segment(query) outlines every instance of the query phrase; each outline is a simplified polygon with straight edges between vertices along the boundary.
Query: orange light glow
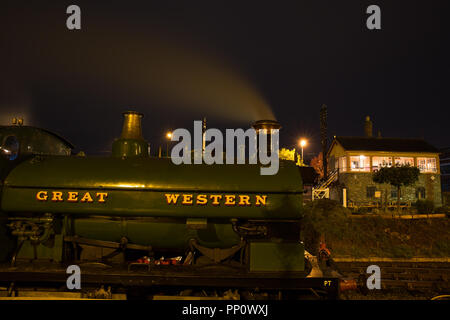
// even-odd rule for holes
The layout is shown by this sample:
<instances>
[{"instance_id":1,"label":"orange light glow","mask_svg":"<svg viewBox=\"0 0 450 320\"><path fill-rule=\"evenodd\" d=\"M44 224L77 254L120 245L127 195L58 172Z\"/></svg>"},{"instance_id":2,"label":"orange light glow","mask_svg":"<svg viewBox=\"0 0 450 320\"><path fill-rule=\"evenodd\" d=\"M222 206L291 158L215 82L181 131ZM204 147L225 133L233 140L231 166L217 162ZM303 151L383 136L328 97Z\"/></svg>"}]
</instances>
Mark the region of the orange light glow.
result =
<instances>
[{"instance_id":1,"label":"orange light glow","mask_svg":"<svg viewBox=\"0 0 450 320\"><path fill-rule=\"evenodd\" d=\"M307 144L307 140L303 139L300 140L300 145L302 148L306 146Z\"/></svg>"}]
</instances>

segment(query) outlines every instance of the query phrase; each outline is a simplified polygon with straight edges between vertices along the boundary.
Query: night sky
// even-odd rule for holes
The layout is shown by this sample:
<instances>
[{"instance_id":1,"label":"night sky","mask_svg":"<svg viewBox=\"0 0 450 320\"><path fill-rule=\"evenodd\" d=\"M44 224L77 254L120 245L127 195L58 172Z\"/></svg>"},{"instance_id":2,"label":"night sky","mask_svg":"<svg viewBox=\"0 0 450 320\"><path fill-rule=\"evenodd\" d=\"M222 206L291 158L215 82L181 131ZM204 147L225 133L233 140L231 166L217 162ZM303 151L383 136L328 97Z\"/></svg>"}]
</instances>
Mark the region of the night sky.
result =
<instances>
[{"instance_id":1,"label":"night sky","mask_svg":"<svg viewBox=\"0 0 450 320\"><path fill-rule=\"evenodd\" d=\"M162 0L158 1L94 1L0 1L0 21L1 49L0 124L8 124L14 115L24 116L25 124L42 127L59 133L88 154L105 154L110 151L113 139L120 135L123 111L136 110L144 113L143 130L154 155L159 145L165 148L164 132L180 127L192 130L194 121L206 116L209 128L247 128L255 120L274 117L282 124L281 146L292 148L300 137L306 137L310 142L304 154L310 158L320 150L319 110L322 104L328 105L329 139L334 135L362 135L364 116L370 115L374 123L374 135L380 130L384 137L422 137L437 147L450 147L448 127L450 113L447 95L449 79L449 34L444 31L446 12L443 7L444 1L290 1L185 1ZM382 30L371 31L366 28L366 7L374 3L381 7ZM81 7L81 30L71 31L66 28L66 9L71 3Z\"/></svg>"}]
</instances>

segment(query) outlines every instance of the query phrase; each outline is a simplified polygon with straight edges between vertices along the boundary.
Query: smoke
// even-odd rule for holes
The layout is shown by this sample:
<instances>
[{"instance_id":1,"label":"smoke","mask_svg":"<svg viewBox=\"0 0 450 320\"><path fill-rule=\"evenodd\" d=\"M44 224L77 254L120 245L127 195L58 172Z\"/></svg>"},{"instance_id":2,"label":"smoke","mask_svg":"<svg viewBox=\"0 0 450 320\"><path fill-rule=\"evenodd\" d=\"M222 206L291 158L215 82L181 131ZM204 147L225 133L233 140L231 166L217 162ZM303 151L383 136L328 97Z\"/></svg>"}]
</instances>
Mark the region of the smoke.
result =
<instances>
[{"instance_id":1,"label":"smoke","mask_svg":"<svg viewBox=\"0 0 450 320\"><path fill-rule=\"evenodd\" d=\"M128 48L133 48L131 52L126 52L121 48L117 48L116 55L123 57L127 60L136 62L130 69L122 70L117 73L107 67L114 62L110 61L101 65L102 74L109 74L117 90L121 89L133 96L141 97L157 105L171 105L186 111L192 111L203 115L243 122L247 122L262 119L275 119L273 114L268 104L255 87L233 66L223 58L217 55L213 55L206 51L199 51L185 45L163 41L155 35L149 43L135 39L135 43L130 43Z\"/></svg>"},{"instance_id":2,"label":"smoke","mask_svg":"<svg viewBox=\"0 0 450 320\"><path fill-rule=\"evenodd\" d=\"M98 97L99 101L126 106L138 105L145 108L146 113L150 114L158 109L174 115L178 112L191 114L195 117L204 116L244 123L262 119L276 120L268 102L237 67L231 63L224 53L214 52L203 42L190 38L187 34L183 34L159 30L131 28L97 16L95 23L89 23L83 20L82 31L68 31L63 27L37 23L32 35L28 31L21 34L19 29L9 40L10 44L20 44L23 56L15 59L25 61L23 68L28 68L26 77L31 77L30 81L47 91L47 95L61 90L68 96L76 97L86 93L91 97ZM32 41L24 42L29 37ZM27 23L33 25L33 21Z\"/></svg>"}]
</instances>

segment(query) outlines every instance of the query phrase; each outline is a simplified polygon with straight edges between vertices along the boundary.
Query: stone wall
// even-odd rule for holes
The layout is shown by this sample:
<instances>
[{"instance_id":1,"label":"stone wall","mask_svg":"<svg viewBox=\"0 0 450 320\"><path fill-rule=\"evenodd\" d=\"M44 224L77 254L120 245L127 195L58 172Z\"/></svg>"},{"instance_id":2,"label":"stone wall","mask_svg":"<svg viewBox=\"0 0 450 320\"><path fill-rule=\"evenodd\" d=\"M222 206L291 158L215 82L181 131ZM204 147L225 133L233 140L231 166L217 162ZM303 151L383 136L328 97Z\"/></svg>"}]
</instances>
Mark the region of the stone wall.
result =
<instances>
[{"instance_id":1,"label":"stone wall","mask_svg":"<svg viewBox=\"0 0 450 320\"><path fill-rule=\"evenodd\" d=\"M330 191L330 198L342 202L342 188L347 188L347 201L351 201L355 203L379 202L386 203L384 202L396 201L397 199L391 197L391 190L397 189L387 184L377 184L372 181L372 173L357 173L345 172L339 174L339 178ZM433 201L436 207L442 206L440 175L438 174L420 174L418 182L415 185L401 188L401 201L414 203L417 201L416 190L419 187L425 187L425 198ZM381 198L371 198L367 197L367 187L370 186L376 187L376 191L381 191Z\"/></svg>"}]
</instances>

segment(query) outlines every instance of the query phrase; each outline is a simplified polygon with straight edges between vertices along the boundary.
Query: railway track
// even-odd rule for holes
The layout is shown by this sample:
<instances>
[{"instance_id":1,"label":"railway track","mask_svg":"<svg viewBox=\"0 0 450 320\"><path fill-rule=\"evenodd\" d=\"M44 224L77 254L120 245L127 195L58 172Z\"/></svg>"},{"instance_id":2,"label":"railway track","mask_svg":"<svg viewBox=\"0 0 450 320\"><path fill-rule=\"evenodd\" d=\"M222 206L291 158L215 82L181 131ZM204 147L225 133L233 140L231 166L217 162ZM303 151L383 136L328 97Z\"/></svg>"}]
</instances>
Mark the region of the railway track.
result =
<instances>
[{"instance_id":1,"label":"railway track","mask_svg":"<svg viewBox=\"0 0 450 320\"><path fill-rule=\"evenodd\" d=\"M417 290L430 291L442 293L450 293L450 262L387 262L383 261L359 262L355 261L349 262L335 262L335 263L339 271L346 276L351 277L357 277L361 274L368 275L366 272L368 266L373 265L379 265L381 272L381 287L386 290L390 289L401 288L412 290Z\"/></svg>"},{"instance_id":2,"label":"railway track","mask_svg":"<svg viewBox=\"0 0 450 320\"><path fill-rule=\"evenodd\" d=\"M110 287L113 292L125 293L129 297L135 298L151 297L160 299L164 296L174 299L183 292L204 292L205 296L201 298L208 299L216 292L224 292L224 296L235 297L229 292L240 291L243 299L265 299L272 297L271 299L279 299L283 296L306 296L318 299L337 299L339 291L339 282L337 278L330 277L306 278L307 273L289 273L282 276L269 272L250 273L246 269L215 265L200 267L183 266L179 265L155 266L142 265L138 268L132 270L122 265L80 264L81 274L82 290L88 290L89 294L97 290L101 286L105 288ZM10 296L9 291L13 289L18 292L44 291L50 288L54 290L66 292L66 281L68 277L65 266L53 263L19 263L13 267L8 264L0 264L0 296ZM81 297L79 292L77 298ZM104 295L104 290L100 290Z\"/></svg>"}]
</instances>

